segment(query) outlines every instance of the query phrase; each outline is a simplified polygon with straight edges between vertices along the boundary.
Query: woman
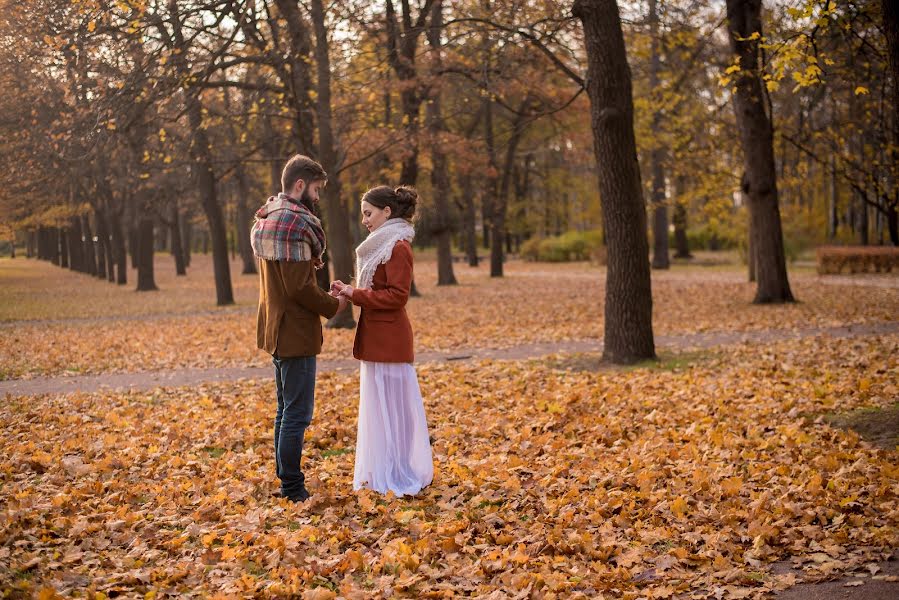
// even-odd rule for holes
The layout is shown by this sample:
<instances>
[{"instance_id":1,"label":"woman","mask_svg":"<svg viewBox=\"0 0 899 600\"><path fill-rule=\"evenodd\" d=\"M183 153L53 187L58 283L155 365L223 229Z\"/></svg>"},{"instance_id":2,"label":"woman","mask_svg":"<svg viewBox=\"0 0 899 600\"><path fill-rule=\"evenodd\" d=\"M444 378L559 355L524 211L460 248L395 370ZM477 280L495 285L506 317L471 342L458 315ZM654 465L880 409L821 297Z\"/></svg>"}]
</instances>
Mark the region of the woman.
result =
<instances>
[{"instance_id":1,"label":"woman","mask_svg":"<svg viewBox=\"0 0 899 600\"><path fill-rule=\"evenodd\" d=\"M398 496L415 494L432 482L433 464L425 413L413 361L413 333L405 309L411 287L413 272L412 240L415 232L411 223L419 196L413 188L380 186L365 192L361 202L362 224L371 232L356 250L356 287L336 281L332 285L332 293L345 297L361 308L354 344L354 357L360 360L360 401L355 460L354 489L369 488L382 493L393 492Z\"/></svg>"}]
</instances>

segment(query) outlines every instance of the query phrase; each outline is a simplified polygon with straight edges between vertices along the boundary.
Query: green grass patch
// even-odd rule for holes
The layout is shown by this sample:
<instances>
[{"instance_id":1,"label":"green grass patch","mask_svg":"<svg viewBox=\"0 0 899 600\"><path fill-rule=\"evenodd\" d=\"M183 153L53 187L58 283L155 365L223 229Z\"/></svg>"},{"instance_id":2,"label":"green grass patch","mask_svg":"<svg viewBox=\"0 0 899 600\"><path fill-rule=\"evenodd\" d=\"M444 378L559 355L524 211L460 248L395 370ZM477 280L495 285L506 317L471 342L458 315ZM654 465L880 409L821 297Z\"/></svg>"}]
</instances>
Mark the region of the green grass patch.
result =
<instances>
[{"instance_id":1,"label":"green grass patch","mask_svg":"<svg viewBox=\"0 0 899 600\"><path fill-rule=\"evenodd\" d=\"M322 458L326 458L348 454L353 453L355 448L349 447L344 448L336 449L331 449L323 450L321 453Z\"/></svg>"},{"instance_id":2,"label":"green grass patch","mask_svg":"<svg viewBox=\"0 0 899 600\"><path fill-rule=\"evenodd\" d=\"M226 449L222 447L218 447L206 446L202 450L207 453L210 457L215 458L219 458L225 454Z\"/></svg>"}]
</instances>

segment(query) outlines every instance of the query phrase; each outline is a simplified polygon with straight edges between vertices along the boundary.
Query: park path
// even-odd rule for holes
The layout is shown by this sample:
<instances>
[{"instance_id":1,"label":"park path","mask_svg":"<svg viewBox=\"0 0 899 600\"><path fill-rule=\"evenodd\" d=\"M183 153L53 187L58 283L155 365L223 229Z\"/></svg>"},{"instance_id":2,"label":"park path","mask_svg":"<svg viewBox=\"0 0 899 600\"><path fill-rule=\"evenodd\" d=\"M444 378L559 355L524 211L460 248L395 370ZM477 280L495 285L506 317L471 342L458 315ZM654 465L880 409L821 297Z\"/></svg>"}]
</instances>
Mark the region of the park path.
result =
<instances>
[{"instance_id":1,"label":"park path","mask_svg":"<svg viewBox=\"0 0 899 600\"><path fill-rule=\"evenodd\" d=\"M120 390L145 390L160 387L176 387L226 381L267 378L272 376L271 367L232 367L204 369L192 368L159 371L103 374L66 377L50 377L0 381L0 398L8 394L15 396ZM743 343L762 343L819 336L846 338L899 333L899 321L798 329L770 329L740 332L714 332L655 336L657 349L661 351L685 351L706 349ZM452 352L422 352L417 355L416 365L489 359L504 360L532 360L558 353L597 353L602 351L602 341L595 339L526 344L504 348L476 348L462 349ZM321 359L318 363L318 372L349 372L358 368L358 361L351 359Z\"/></svg>"}]
</instances>

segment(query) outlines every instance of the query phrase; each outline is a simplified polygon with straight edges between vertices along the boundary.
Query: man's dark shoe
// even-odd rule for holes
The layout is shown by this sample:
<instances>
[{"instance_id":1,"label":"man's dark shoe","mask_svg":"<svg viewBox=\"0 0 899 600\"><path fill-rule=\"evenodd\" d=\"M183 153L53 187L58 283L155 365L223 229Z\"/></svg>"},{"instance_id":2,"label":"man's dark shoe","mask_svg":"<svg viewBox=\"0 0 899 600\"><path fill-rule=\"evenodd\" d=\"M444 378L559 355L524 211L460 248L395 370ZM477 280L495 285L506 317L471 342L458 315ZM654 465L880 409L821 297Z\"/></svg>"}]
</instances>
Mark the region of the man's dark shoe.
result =
<instances>
[{"instance_id":1,"label":"man's dark shoe","mask_svg":"<svg viewBox=\"0 0 899 600\"><path fill-rule=\"evenodd\" d=\"M305 501L310 498L311 494L304 488L298 493L290 496L284 496L290 501L296 503L301 503Z\"/></svg>"}]
</instances>

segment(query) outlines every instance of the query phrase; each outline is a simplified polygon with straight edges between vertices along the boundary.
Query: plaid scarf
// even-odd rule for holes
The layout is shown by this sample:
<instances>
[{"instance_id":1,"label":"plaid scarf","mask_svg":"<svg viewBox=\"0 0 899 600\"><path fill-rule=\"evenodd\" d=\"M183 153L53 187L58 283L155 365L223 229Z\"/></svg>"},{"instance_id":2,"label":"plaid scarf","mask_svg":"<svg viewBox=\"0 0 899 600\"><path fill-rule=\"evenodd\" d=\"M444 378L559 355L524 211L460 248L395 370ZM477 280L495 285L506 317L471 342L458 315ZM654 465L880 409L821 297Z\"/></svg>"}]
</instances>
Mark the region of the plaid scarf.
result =
<instances>
[{"instance_id":1,"label":"plaid scarf","mask_svg":"<svg viewBox=\"0 0 899 600\"><path fill-rule=\"evenodd\" d=\"M283 193L270 198L255 214L255 220L251 232L251 244L256 257L267 260L299 262L313 258L320 259L325 248L325 236L320 220L298 201ZM302 245L308 244L312 252L312 257L307 256Z\"/></svg>"}]
</instances>

